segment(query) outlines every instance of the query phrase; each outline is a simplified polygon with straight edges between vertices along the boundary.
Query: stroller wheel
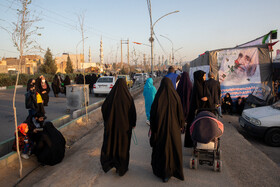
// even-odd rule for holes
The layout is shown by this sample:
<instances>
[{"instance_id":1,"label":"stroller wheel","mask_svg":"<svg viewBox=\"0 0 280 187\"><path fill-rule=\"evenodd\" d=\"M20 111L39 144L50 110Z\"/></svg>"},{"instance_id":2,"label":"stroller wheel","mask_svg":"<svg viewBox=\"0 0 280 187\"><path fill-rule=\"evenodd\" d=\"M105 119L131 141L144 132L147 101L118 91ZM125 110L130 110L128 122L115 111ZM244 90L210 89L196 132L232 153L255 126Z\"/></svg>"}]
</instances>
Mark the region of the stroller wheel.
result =
<instances>
[{"instance_id":1,"label":"stroller wheel","mask_svg":"<svg viewBox=\"0 0 280 187\"><path fill-rule=\"evenodd\" d=\"M197 161L198 163L197 158L192 157L191 159L190 157L190 169L197 169Z\"/></svg>"},{"instance_id":2,"label":"stroller wheel","mask_svg":"<svg viewBox=\"0 0 280 187\"><path fill-rule=\"evenodd\" d=\"M219 152L217 152L217 159L218 157L220 161L222 158L222 150L219 150Z\"/></svg>"},{"instance_id":3,"label":"stroller wheel","mask_svg":"<svg viewBox=\"0 0 280 187\"><path fill-rule=\"evenodd\" d=\"M213 163L214 169L213 167L214 171L218 171L221 172L222 170L222 161L218 160L214 160L214 165Z\"/></svg>"}]
</instances>

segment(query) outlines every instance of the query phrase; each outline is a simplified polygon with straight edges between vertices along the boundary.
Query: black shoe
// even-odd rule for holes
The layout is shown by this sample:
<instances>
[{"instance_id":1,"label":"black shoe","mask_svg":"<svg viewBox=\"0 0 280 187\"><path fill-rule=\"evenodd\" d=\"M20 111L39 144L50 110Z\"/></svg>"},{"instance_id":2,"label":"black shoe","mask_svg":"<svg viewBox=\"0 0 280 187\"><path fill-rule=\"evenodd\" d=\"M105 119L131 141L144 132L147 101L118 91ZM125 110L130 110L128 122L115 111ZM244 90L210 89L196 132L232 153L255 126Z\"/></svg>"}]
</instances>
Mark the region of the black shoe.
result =
<instances>
[{"instance_id":1,"label":"black shoe","mask_svg":"<svg viewBox=\"0 0 280 187\"><path fill-rule=\"evenodd\" d=\"M163 179L163 181L164 183L168 182L170 178L167 178Z\"/></svg>"}]
</instances>

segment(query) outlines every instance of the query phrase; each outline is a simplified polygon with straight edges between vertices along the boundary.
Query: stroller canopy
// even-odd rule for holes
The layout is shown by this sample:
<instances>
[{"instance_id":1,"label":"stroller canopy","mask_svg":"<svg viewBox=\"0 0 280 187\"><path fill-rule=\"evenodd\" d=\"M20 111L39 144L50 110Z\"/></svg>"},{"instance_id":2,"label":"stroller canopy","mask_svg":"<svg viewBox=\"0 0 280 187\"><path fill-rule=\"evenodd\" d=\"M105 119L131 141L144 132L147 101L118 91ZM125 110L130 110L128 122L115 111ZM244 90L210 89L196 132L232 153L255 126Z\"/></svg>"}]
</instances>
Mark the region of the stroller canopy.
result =
<instances>
[{"instance_id":1,"label":"stroller canopy","mask_svg":"<svg viewBox=\"0 0 280 187\"><path fill-rule=\"evenodd\" d=\"M208 111L201 111L196 117L190 128L190 134L193 140L193 141L203 143L208 143L215 138L216 138L220 137L223 133L224 129L223 123L218 120L214 114Z\"/></svg>"}]
</instances>

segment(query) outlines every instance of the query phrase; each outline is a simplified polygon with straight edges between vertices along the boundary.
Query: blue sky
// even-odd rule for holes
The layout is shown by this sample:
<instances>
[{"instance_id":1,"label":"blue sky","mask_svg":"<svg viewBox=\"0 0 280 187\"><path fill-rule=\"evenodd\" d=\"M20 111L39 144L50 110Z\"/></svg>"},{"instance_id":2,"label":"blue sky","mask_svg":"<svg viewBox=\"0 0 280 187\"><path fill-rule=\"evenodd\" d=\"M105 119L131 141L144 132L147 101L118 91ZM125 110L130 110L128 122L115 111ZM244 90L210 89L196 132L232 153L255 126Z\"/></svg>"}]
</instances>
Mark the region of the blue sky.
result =
<instances>
[{"instance_id":1,"label":"blue sky","mask_svg":"<svg viewBox=\"0 0 280 187\"><path fill-rule=\"evenodd\" d=\"M232 1L226 0L151 0L153 23L164 14L177 10L181 12L164 17L154 27L155 33L162 47L162 49L156 39L155 44L154 53L158 56L164 55L166 57L170 55L172 46L170 41L160 35L168 37L173 43L174 50L180 49L175 54L175 59L184 61L193 60L200 54L208 50L232 47L254 39L267 33L271 30L279 29L280 13L280 0L236 0ZM150 48L144 45L136 45L131 42L134 41L149 44L150 30L150 25L147 4L146 0L50 0L33 0L30 6L31 12L43 19L35 25L45 27L40 32L43 36L35 38L43 49L49 47L54 55L58 56L65 52L72 54L76 54L76 47L81 39L81 35L78 29L79 28L77 15L84 14L85 20L85 37L89 37L85 40L85 55L87 60L88 51L90 46L93 57L93 61L99 61L99 43L101 36L103 40L104 54L104 60L109 63L113 61L117 58L120 62L120 39L130 39L130 53L135 49L136 53L141 59L144 53L148 56L150 53ZM17 21L16 10L20 5L13 0L0 0L0 26L10 29L9 23ZM13 45L9 36L6 31L0 29L0 57L13 57L18 56L16 49ZM82 44L77 49L79 53L82 49ZM280 44L276 44L275 49L280 49ZM123 47L125 57L127 48ZM43 56L44 52L39 55Z\"/></svg>"}]
</instances>

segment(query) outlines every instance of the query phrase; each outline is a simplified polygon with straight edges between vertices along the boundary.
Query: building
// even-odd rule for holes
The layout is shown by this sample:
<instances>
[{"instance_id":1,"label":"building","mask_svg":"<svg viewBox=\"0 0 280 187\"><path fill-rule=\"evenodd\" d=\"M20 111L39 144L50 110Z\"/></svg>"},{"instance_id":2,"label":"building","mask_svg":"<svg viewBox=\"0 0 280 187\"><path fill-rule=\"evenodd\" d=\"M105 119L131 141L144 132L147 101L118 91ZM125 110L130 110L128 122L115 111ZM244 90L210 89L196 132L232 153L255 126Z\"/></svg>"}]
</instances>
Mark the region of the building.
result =
<instances>
[{"instance_id":1,"label":"building","mask_svg":"<svg viewBox=\"0 0 280 187\"><path fill-rule=\"evenodd\" d=\"M57 66L57 72L64 73L65 73L66 63L67 65L67 60L68 56L69 56L72 63L73 70L76 71L83 69L82 68L82 64L84 61L84 55L82 54L73 54L63 53L62 56L59 57L55 57L55 62Z\"/></svg>"},{"instance_id":2,"label":"building","mask_svg":"<svg viewBox=\"0 0 280 187\"><path fill-rule=\"evenodd\" d=\"M19 65L20 60L15 57L6 58L2 58L2 61L0 61L0 73L7 73L10 71L20 71L20 73L30 74L34 74L38 72L38 65L43 62L43 58L41 56L37 55L24 55L23 58L21 65Z\"/></svg>"}]
</instances>

